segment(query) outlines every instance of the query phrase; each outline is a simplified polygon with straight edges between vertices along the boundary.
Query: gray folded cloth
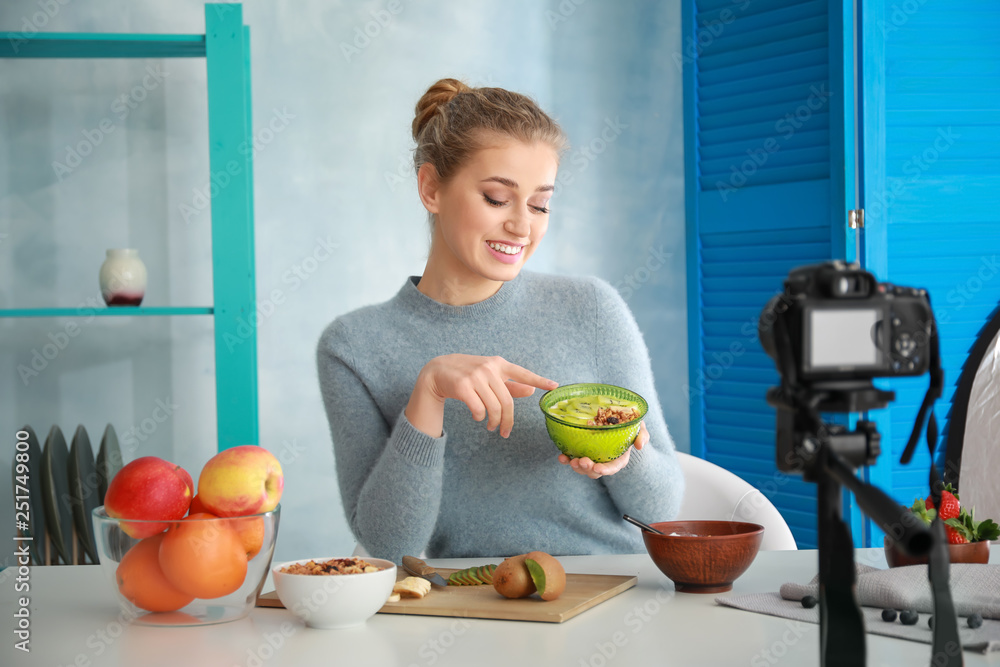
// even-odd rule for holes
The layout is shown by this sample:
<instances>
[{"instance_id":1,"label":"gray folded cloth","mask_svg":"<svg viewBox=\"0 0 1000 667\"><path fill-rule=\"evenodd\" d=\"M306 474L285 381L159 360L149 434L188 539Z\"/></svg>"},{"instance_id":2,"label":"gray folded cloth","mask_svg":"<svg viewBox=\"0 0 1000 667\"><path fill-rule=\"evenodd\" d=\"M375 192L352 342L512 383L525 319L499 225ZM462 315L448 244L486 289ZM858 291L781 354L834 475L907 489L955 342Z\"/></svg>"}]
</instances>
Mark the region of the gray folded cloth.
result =
<instances>
[{"instance_id":1,"label":"gray folded cloth","mask_svg":"<svg viewBox=\"0 0 1000 667\"><path fill-rule=\"evenodd\" d=\"M925 613L933 613L933 603L926 565L914 565L883 570L864 565L857 564L857 597L860 605L880 608L909 609ZM951 564L950 569L950 587L957 616L968 616L977 612L985 619L1000 619L1000 564ZM786 583L780 587L781 598L798 601L809 594L818 598L818 574L809 584Z\"/></svg>"},{"instance_id":2,"label":"gray folded cloth","mask_svg":"<svg viewBox=\"0 0 1000 667\"><path fill-rule=\"evenodd\" d=\"M933 612L926 565L901 567L883 570L857 563L857 595L862 608L866 632L930 644L933 636L927 625L927 617L922 615L917 625L905 626L898 622L886 622L881 619L882 608L912 609L926 615ZM1000 608L1000 565L952 564L950 568L950 581L953 599L959 619L959 634L964 650L985 653L1000 651L1000 619ZM814 623L819 623L819 607L805 609L800 602L805 595L818 596L818 575L809 584L784 584L780 593L758 593L739 595L723 595L715 598L716 603L747 611ZM973 629L968 627L965 617L976 611L985 619L981 628Z\"/></svg>"}]
</instances>

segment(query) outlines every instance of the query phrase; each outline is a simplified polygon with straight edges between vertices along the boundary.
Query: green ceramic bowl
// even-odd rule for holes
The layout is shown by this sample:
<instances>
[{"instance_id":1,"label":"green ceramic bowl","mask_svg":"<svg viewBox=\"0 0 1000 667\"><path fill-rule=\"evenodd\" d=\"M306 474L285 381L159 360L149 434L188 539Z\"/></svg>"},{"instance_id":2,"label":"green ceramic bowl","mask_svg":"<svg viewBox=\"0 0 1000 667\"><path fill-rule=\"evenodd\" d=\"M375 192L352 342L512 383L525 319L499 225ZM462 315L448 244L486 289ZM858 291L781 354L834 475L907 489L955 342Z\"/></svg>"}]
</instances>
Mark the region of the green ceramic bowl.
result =
<instances>
[{"instance_id":1,"label":"green ceramic bowl","mask_svg":"<svg viewBox=\"0 0 1000 667\"><path fill-rule=\"evenodd\" d=\"M572 458L588 457L595 462L607 462L622 456L635 439L640 429L640 423L648 411L648 404L639 394L623 388L607 384L580 383L561 386L544 394L540 399L539 405L545 417L548 434L561 452ZM596 395L628 400L639 404L640 418L619 425L593 426L574 424L551 415L548 410L558 402L570 398Z\"/></svg>"}]
</instances>

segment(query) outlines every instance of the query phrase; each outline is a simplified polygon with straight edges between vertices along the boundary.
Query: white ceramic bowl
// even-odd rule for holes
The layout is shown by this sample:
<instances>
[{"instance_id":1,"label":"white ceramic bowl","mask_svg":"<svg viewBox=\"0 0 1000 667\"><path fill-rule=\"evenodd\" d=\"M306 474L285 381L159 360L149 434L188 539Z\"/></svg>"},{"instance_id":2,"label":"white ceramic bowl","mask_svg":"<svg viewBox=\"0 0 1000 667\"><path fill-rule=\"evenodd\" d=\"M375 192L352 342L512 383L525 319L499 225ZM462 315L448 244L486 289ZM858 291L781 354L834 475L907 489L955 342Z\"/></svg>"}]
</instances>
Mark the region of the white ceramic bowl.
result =
<instances>
[{"instance_id":1,"label":"white ceramic bowl","mask_svg":"<svg viewBox=\"0 0 1000 667\"><path fill-rule=\"evenodd\" d=\"M320 563L337 557L324 557L291 561L275 566L272 570L273 580L278 597L286 608L304 621L308 627L325 629L350 627L363 624L383 606L391 594L396 580L396 566L391 561L368 557L362 559L383 569L370 573L331 575L284 574L280 570L290 565L307 563L311 560Z\"/></svg>"}]
</instances>

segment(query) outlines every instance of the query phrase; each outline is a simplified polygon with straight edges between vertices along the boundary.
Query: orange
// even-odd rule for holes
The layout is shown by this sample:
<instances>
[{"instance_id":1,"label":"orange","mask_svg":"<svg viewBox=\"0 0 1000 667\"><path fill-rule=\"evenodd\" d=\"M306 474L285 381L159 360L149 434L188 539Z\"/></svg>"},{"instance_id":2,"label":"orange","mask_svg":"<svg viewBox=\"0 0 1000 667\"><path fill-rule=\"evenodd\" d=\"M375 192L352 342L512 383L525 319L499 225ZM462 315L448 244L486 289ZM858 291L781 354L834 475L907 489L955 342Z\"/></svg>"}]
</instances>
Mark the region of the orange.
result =
<instances>
[{"instance_id":1,"label":"orange","mask_svg":"<svg viewBox=\"0 0 1000 667\"><path fill-rule=\"evenodd\" d=\"M158 612L165 612L177 610L193 601L194 596L181 592L168 581L159 565L158 555L164 535L162 533L142 540L126 553L119 564L115 573L120 593L138 607L147 611Z\"/></svg>"},{"instance_id":2,"label":"orange","mask_svg":"<svg viewBox=\"0 0 1000 667\"><path fill-rule=\"evenodd\" d=\"M173 524L164 535L159 551L159 563L167 580L180 591L198 598L209 599L225 596L239 589L245 579L248 568L245 548L237 533L227 520L218 520L213 514L197 513Z\"/></svg>"},{"instance_id":3,"label":"orange","mask_svg":"<svg viewBox=\"0 0 1000 667\"><path fill-rule=\"evenodd\" d=\"M237 517L230 520L230 523L239 537L244 548L246 555L248 561L258 554L262 548L265 532L265 527L263 517L249 517L241 518Z\"/></svg>"}]
</instances>

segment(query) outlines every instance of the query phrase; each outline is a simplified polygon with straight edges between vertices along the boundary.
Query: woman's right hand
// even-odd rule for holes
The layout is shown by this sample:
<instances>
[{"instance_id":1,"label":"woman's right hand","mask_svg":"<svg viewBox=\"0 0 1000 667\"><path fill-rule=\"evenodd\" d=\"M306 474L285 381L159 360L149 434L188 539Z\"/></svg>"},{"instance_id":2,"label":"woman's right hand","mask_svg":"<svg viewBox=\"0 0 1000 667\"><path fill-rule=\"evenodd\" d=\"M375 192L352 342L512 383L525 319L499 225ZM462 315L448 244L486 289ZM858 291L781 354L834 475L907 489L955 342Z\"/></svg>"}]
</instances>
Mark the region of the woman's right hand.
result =
<instances>
[{"instance_id":1,"label":"woman's right hand","mask_svg":"<svg viewBox=\"0 0 1000 667\"><path fill-rule=\"evenodd\" d=\"M450 354L433 358L423 367L418 377L405 412L408 419L415 428L434 437L440 437L443 431L443 412L445 400L449 398L461 401L466 404L475 420L480 421L488 417L487 428L491 431L499 427L501 437L508 438L513 426L513 398L530 396L536 388L550 390L557 387L558 383L540 376L499 356L488 357L462 354Z\"/></svg>"}]
</instances>

